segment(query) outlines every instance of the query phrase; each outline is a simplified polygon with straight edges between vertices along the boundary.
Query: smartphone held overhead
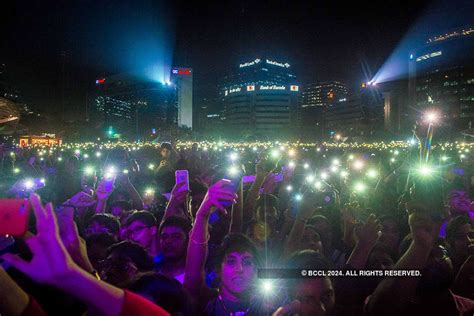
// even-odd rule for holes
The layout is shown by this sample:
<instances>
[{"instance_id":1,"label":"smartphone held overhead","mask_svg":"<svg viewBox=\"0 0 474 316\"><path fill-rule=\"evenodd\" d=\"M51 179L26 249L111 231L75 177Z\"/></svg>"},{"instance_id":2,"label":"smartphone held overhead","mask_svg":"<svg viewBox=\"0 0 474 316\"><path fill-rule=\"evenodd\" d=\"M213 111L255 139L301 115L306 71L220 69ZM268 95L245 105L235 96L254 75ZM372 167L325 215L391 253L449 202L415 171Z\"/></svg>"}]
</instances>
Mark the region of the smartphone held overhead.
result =
<instances>
[{"instance_id":1,"label":"smartphone held overhead","mask_svg":"<svg viewBox=\"0 0 474 316\"><path fill-rule=\"evenodd\" d=\"M28 199L0 199L0 235L22 236L26 233L28 225L28 218L30 209L30 205Z\"/></svg>"}]
</instances>

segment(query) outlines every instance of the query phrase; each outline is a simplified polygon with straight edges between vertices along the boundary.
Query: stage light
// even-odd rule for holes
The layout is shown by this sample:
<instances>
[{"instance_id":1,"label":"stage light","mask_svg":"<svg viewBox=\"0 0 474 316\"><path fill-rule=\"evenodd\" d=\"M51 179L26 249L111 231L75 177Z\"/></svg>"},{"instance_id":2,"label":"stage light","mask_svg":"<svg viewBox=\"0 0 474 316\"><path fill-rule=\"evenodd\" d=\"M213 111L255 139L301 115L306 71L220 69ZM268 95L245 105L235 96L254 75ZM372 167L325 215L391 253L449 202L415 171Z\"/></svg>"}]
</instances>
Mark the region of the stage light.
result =
<instances>
[{"instance_id":1,"label":"stage light","mask_svg":"<svg viewBox=\"0 0 474 316\"><path fill-rule=\"evenodd\" d=\"M434 111L428 111L430 112L426 112L424 116L426 121L431 124L434 123L436 123L439 119L440 118L438 113Z\"/></svg>"},{"instance_id":2,"label":"stage light","mask_svg":"<svg viewBox=\"0 0 474 316\"><path fill-rule=\"evenodd\" d=\"M431 176L435 172L434 168L429 165L427 165L423 164L425 165L420 165L416 170L418 174L424 177L428 177Z\"/></svg>"}]
</instances>

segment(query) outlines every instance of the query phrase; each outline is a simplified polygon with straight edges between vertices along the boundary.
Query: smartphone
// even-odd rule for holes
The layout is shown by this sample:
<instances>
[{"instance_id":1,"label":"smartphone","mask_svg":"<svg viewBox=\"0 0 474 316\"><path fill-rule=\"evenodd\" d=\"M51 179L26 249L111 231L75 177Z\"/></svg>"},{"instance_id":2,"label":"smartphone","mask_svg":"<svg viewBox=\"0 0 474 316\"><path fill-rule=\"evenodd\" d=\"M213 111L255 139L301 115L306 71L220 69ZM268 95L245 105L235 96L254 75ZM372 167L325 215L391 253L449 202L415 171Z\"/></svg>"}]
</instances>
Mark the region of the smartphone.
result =
<instances>
[{"instance_id":1,"label":"smartphone","mask_svg":"<svg viewBox=\"0 0 474 316\"><path fill-rule=\"evenodd\" d=\"M116 178L116 176L114 175L107 175L105 176L104 177L104 188L107 192L111 192L113 189Z\"/></svg>"},{"instance_id":2,"label":"smartphone","mask_svg":"<svg viewBox=\"0 0 474 316\"><path fill-rule=\"evenodd\" d=\"M188 170L176 170L175 173L175 182L176 184L181 183L185 183L185 185L179 190L180 192L185 191L189 191L189 177Z\"/></svg>"},{"instance_id":3,"label":"smartphone","mask_svg":"<svg viewBox=\"0 0 474 316\"><path fill-rule=\"evenodd\" d=\"M242 176L243 172L243 170L239 168L238 170L239 171L232 174L228 173L226 174L225 179L230 180L230 182L229 186L231 187L231 191L234 193L236 193L241 182L243 178ZM233 203L229 202L222 202L223 207L227 207L231 205Z\"/></svg>"},{"instance_id":4,"label":"smartphone","mask_svg":"<svg viewBox=\"0 0 474 316\"><path fill-rule=\"evenodd\" d=\"M22 236L26 233L28 225L28 218L30 207L29 201L26 199L0 199L0 235Z\"/></svg>"}]
</instances>

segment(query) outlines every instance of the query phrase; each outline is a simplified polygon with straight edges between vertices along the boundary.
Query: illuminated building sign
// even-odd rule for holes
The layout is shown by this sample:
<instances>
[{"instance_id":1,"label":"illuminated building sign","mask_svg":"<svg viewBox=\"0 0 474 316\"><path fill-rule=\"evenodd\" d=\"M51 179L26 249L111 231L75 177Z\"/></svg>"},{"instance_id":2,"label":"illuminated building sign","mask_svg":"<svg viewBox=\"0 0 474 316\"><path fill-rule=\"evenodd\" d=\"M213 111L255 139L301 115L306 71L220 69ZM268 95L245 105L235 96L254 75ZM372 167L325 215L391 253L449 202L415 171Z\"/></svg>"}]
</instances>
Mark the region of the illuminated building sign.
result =
<instances>
[{"instance_id":1,"label":"illuminated building sign","mask_svg":"<svg viewBox=\"0 0 474 316\"><path fill-rule=\"evenodd\" d=\"M189 75L191 74L191 70L189 69L172 69L172 74L179 75Z\"/></svg>"},{"instance_id":2,"label":"illuminated building sign","mask_svg":"<svg viewBox=\"0 0 474 316\"><path fill-rule=\"evenodd\" d=\"M241 87L237 87L239 88L233 88L229 90L229 93L232 93L241 92Z\"/></svg>"},{"instance_id":3,"label":"illuminated building sign","mask_svg":"<svg viewBox=\"0 0 474 316\"><path fill-rule=\"evenodd\" d=\"M24 147L30 145L40 145L53 146L53 145L57 146L62 144L62 140L60 138L50 137L51 135L45 136L47 135L41 136L31 136L27 135L29 136L21 136L19 142L21 147Z\"/></svg>"},{"instance_id":4,"label":"illuminated building sign","mask_svg":"<svg viewBox=\"0 0 474 316\"><path fill-rule=\"evenodd\" d=\"M269 64L285 68L289 68L291 66L287 63L285 63L285 64L274 61L268 60L267 58L266 63Z\"/></svg>"},{"instance_id":5,"label":"illuminated building sign","mask_svg":"<svg viewBox=\"0 0 474 316\"><path fill-rule=\"evenodd\" d=\"M290 66L290 64L286 63L281 63L267 59L264 61L268 64L284 68L289 68ZM256 59L253 61L240 64L239 63L239 68L242 68L252 66L257 64L261 62L261 60L260 59ZM268 71L268 69L263 68L264 70Z\"/></svg>"},{"instance_id":6,"label":"illuminated building sign","mask_svg":"<svg viewBox=\"0 0 474 316\"><path fill-rule=\"evenodd\" d=\"M416 62L418 62L431 58L436 57L442 55L442 51L436 51L438 52L429 53L431 54L426 54L416 58Z\"/></svg>"},{"instance_id":7,"label":"illuminated building sign","mask_svg":"<svg viewBox=\"0 0 474 316\"><path fill-rule=\"evenodd\" d=\"M274 90L281 90L279 91L287 90L288 87L283 85L262 85L258 86L252 85L247 85L246 87L246 91L249 92L256 91L257 89L261 91ZM232 93L243 92L243 87L237 87L228 90L224 90L224 95L227 96ZM299 86L297 85L290 85L289 87L289 91L294 92L298 92L299 90Z\"/></svg>"},{"instance_id":8,"label":"illuminated building sign","mask_svg":"<svg viewBox=\"0 0 474 316\"><path fill-rule=\"evenodd\" d=\"M245 67L252 66L259 63L262 60L258 59L253 60L255 61L248 62L241 64L239 64L239 68L243 68Z\"/></svg>"},{"instance_id":9,"label":"illuminated building sign","mask_svg":"<svg viewBox=\"0 0 474 316\"><path fill-rule=\"evenodd\" d=\"M284 86L271 85L271 86L266 85L262 85L258 88L261 90L286 90L286 87Z\"/></svg>"},{"instance_id":10,"label":"illuminated building sign","mask_svg":"<svg viewBox=\"0 0 474 316\"><path fill-rule=\"evenodd\" d=\"M98 79L96 80L96 84L104 84L106 79L104 78L100 79Z\"/></svg>"}]
</instances>

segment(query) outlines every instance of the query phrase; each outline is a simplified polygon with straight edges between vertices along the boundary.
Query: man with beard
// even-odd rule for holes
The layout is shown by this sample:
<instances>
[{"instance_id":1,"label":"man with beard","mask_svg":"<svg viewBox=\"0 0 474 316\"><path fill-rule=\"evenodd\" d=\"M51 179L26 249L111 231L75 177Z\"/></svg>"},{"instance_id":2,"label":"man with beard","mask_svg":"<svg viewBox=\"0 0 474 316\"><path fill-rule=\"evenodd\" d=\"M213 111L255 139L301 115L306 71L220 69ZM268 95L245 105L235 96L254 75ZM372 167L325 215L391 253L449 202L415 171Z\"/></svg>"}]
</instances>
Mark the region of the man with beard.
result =
<instances>
[{"instance_id":1,"label":"man with beard","mask_svg":"<svg viewBox=\"0 0 474 316\"><path fill-rule=\"evenodd\" d=\"M181 283L184 282L186 258L188 243L188 236L192 227L189 221L184 218L176 216L171 216L162 222L159 232L159 245L162 255L159 270L159 272L169 277L174 278Z\"/></svg>"},{"instance_id":2,"label":"man with beard","mask_svg":"<svg viewBox=\"0 0 474 316\"><path fill-rule=\"evenodd\" d=\"M439 241L438 236L441 221L436 220L430 207L426 204L418 202L406 206L409 213L409 223L412 239L407 249L395 266L393 270L417 270L421 271L421 277L385 277L370 297L366 306L366 315L466 315L474 310L474 301L451 293L450 287L454 279L453 267L450 259L447 255L447 251Z\"/></svg>"}]
</instances>

